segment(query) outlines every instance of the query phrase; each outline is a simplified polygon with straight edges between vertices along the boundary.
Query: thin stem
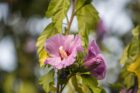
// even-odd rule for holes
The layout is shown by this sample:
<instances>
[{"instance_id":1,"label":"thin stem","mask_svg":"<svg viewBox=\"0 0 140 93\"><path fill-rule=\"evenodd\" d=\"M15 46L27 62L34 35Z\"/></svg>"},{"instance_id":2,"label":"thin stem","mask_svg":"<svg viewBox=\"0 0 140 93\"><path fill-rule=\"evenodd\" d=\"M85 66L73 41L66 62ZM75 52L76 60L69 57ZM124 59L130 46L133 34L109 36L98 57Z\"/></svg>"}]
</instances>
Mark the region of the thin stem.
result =
<instances>
[{"instance_id":1,"label":"thin stem","mask_svg":"<svg viewBox=\"0 0 140 93\"><path fill-rule=\"evenodd\" d=\"M57 86L57 81L58 83L57 76L58 78L57 73L57 69L54 69L55 73L54 71L54 84L56 88Z\"/></svg>"},{"instance_id":2,"label":"thin stem","mask_svg":"<svg viewBox=\"0 0 140 93\"><path fill-rule=\"evenodd\" d=\"M57 83L57 92L55 93L59 93L59 83ZM60 91L60 93L61 93L61 92Z\"/></svg>"},{"instance_id":3,"label":"thin stem","mask_svg":"<svg viewBox=\"0 0 140 93\"><path fill-rule=\"evenodd\" d=\"M72 75L68 76L66 83L61 87L60 92L61 93L62 93L63 90L67 84L70 78L76 74L70 74Z\"/></svg>"},{"instance_id":4,"label":"thin stem","mask_svg":"<svg viewBox=\"0 0 140 93\"><path fill-rule=\"evenodd\" d=\"M61 85L60 93L62 93L62 92L66 85L67 83L66 81L66 84L65 83L62 87Z\"/></svg>"},{"instance_id":5,"label":"thin stem","mask_svg":"<svg viewBox=\"0 0 140 93\"><path fill-rule=\"evenodd\" d=\"M66 18L68 24L69 22L68 15L66 15Z\"/></svg>"},{"instance_id":6,"label":"thin stem","mask_svg":"<svg viewBox=\"0 0 140 93\"><path fill-rule=\"evenodd\" d=\"M64 89L64 85L61 85L60 92L61 93L62 93L63 89Z\"/></svg>"},{"instance_id":7,"label":"thin stem","mask_svg":"<svg viewBox=\"0 0 140 93\"><path fill-rule=\"evenodd\" d=\"M59 93L59 88L58 75L59 73L57 69L55 69L54 79L56 90L57 88L56 93Z\"/></svg>"},{"instance_id":8,"label":"thin stem","mask_svg":"<svg viewBox=\"0 0 140 93\"><path fill-rule=\"evenodd\" d=\"M72 0L72 6L73 4L72 8L72 12L70 20L68 23L67 30L66 29L66 34L69 34L70 30L70 28L72 24L75 14L75 8L76 0Z\"/></svg>"}]
</instances>

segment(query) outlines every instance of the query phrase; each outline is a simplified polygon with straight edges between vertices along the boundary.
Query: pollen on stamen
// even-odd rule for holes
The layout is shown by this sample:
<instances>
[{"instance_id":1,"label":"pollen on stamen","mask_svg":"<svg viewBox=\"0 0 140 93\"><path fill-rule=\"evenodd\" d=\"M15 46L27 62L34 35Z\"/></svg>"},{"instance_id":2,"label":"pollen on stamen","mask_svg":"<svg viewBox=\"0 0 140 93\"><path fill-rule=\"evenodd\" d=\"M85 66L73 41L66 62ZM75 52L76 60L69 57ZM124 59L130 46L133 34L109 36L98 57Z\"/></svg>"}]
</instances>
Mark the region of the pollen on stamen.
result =
<instances>
[{"instance_id":1,"label":"pollen on stamen","mask_svg":"<svg viewBox=\"0 0 140 93\"><path fill-rule=\"evenodd\" d=\"M63 46L60 46L59 49L59 51L63 50Z\"/></svg>"},{"instance_id":2,"label":"pollen on stamen","mask_svg":"<svg viewBox=\"0 0 140 93\"><path fill-rule=\"evenodd\" d=\"M60 46L59 48L59 52L62 58L62 59L67 58L68 55L67 54L63 47L64 46Z\"/></svg>"}]
</instances>

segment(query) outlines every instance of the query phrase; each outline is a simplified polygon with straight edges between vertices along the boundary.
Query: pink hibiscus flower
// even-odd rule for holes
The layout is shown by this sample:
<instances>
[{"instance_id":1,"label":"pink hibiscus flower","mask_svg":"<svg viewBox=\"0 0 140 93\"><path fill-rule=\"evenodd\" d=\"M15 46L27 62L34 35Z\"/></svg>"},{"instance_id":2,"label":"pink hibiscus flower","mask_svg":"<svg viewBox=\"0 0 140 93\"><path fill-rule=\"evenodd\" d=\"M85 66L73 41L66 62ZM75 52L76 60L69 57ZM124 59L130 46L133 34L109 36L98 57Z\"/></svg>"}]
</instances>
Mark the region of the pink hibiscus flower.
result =
<instances>
[{"instance_id":1,"label":"pink hibiscus flower","mask_svg":"<svg viewBox=\"0 0 140 93\"><path fill-rule=\"evenodd\" d=\"M101 54L99 49L95 41L93 40L90 44L88 48L88 53L85 59L85 63L84 64L86 68L90 71L92 76L97 78L98 79L103 79L105 76L106 70L105 61L102 55Z\"/></svg>"},{"instance_id":2,"label":"pink hibiscus flower","mask_svg":"<svg viewBox=\"0 0 140 93\"><path fill-rule=\"evenodd\" d=\"M50 57L46 59L45 64L49 64L53 66L54 68L59 69L66 68L66 67L71 65L75 62L75 58L77 54L77 52L83 51L82 44L80 37L78 35L74 37L74 35L66 35L66 36L59 34L56 35L50 38L46 41L45 48Z\"/></svg>"}]
</instances>

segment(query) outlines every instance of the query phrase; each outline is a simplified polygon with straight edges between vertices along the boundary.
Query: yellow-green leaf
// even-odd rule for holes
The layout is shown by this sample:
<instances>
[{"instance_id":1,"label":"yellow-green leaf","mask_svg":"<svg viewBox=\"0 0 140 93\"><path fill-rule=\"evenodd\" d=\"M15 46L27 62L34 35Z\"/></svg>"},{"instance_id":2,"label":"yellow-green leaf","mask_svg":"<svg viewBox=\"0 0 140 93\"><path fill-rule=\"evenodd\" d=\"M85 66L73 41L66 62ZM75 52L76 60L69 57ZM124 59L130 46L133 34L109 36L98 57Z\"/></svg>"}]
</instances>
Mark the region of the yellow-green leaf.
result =
<instances>
[{"instance_id":1,"label":"yellow-green leaf","mask_svg":"<svg viewBox=\"0 0 140 93\"><path fill-rule=\"evenodd\" d=\"M133 36L138 37L140 36L140 26L137 26L136 28L132 30L132 32Z\"/></svg>"},{"instance_id":2,"label":"yellow-green leaf","mask_svg":"<svg viewBox=\"0 0 140 93\"><path fill-rule=\"evenodd\" d=\"M140 88L140 54L133 63L132 62L128 68L128 71L131 72L135 73L136 77L137 75L138 83L138 88Z\"/></svg>"},{"instance_id":3,"label":"yellow-green leaf","mask_svg":"<svg viewBox=\"0 0 140 93\"><path fill-rule=\"evenodd\" d=\"M70 86L67 86L68 90L70 87L71 91L81 93L102 93L103 92L102 89L101 90L98 86L98 83L96 79L90 76L84 76L79 74L75 74L77 75L72 76L69 81L68 84Z\"/></svg>"},{"instance_id":4,"label":"yellow-green leaf","mask_svg":"<svg viewBox=\"0 0 140 93\"><path fill-rule=\"evenodd\" d=\"M127 46L124 50L124 51L121 57L120 63L123 64L127 61L125 60L128 60L128 55L127 57L128 53L128 50L129 46Z\"/></svg>"},{"instance_id":5,"label":"yellow-green leaf","mask_svg":"<svg viewBox=\"0 0 140 93\"><path fill-rule=\"evenodd\" d=\"M36 43L37 51L37 52L39 56L39 60L40 66L43 66L44 64L45 59L49 56L48 55L44 48L45 43L47 39L48 38L53 35L57 33L58 33L56 29L54 28L54 24L52 23L48 25L41 34L38 38Z\"/></svg>"},{"instance_id":6,"label":"yellow-green leaf","mask_svg":"<svg viewBox=\"0 0 140 93\"><path fill-rule=\"evenodd\" d=\"M48 55L45 49L43 47L43 49L39 54L39 58L40 66L42 67L43 66L45 61L48 56Z\"/></svg>"},{"instance_id":7,"label":"yellow-green leaf","mask_svg":"<svg viewBox=\"0 0 140 93\"><path fill-rule=\"evenodd\" d=\"M132 29L133 37L131 41L127 47L125 49L121 58L120 63L122 64L126 63L130 63L134 61L139 54L140 52L140 26L137 26L133 31Z\"/></svg>"},{"instance_id":8,"label":"yellow-green leaf","mask_svg":"<svg viewBox=\"0 0 140 93\"><path fill-rule=\"evenodd\" d=\"M54 72L55 71L51 70L50 71L40 78L39 83L40 84L41 84L46 93L49 93L53 91L54 90L50 90L54 88L51 87L53 87L54 79Z\"/></svg>"},{"instance_id":9,"label":"yellow-green leaf","mask_svg":"<svg viewBox=\"0 0 140 93\"><path fill-rule=\"evenodd\" d=\"M47 11L46 14L46 16L50 18L51 16L52 18L52 22L53 20L54 25L58 31L59 32L61 33L62 31L62 22L65 17L67 13L67 11L69 8L70 4L70 0L51 0Z\"/></svg>"},{"instance_id":10,"label":"yellow-green leaf","mask_svg":"<svg viewBox=\"0 0 140 93\"><path fill-rule=\"evenodd\" d=\"M78 33L80 33L82 37L82 41L84 41L84 46L87 46L88 40L88 35L91 31L95 30L95 28L97 24L98 20L99 22L99 17L98 13L94 7L91 3L91 0L77 0L76 5L76 14L78 22L78 27L80 32Z\"/></svg>"},{"instance_id":11,"label":"yellow-green leaf","mask_svg":"<svg viewBox=\"0 0 140 93\"><path fill-rule=\"evenodd\" d=\"M139 84L139 88L140 86L140 76L139 71L140 71L139 67L140 69L140 65L139 62L140 64L140 59L138 59L140 56L140 26L138 26L133 30L132 31L133 37L131 41L127 46L124 51L120 61L121 64L125 64L123 68L122 69L121 74L121 78L123 81L123 83L127 89L132 88L135 84L136 83L135 80L135 76L137 76Z\"/></svg>"},{"instance_id":12,"label":"yellow-green leaf","mask_svg":"<svg viewBox=\"0 0 140 93\"><path fill-rule=\"evenodd\" d=\"M83 83L85 85L92 90L93 93L101 93L102 91L103 90L98 87L98 83L96 79L92 77L82 77Z\"/></svg>"},{"instance_id":13,"label":"yellow-green leaf","mask_svg":"<svg viewBox=\"0 0 140 93\"><path fill-rule=\"evenodd\" d=\"M85 27L89 29L89 30L93 30L96 26L98 21L99 21L99 16L97 11L91 3L92 2L88 2L85 0L77 0L76 7L76 14L78 21L79 30L81 31L83 27Z\"/></svg>"}]
</instances>

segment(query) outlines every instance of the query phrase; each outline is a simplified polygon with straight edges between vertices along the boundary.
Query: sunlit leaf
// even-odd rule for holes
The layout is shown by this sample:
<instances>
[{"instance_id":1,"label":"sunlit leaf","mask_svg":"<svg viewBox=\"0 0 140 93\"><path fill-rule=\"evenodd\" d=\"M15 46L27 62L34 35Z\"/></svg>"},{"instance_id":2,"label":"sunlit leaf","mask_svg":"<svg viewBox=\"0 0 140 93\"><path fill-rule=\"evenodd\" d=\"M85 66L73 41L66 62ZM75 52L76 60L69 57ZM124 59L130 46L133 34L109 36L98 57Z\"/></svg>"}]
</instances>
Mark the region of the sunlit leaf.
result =
<instances>
[{"instance_id":1,"label":"sunlit leaf","mask_svg":"<svg viewBox=\"0 0 140 93\"><path fill-rule=\"evenodd\" d=\"M77 54L76 61L78 64L83 64L84 60L83 58L85 57L85 53L84 52L80 52Z\"/></svg>"},{"instance_id":2,"label":"sunlit leaf","mask_svg":"<svg viewBox=\"0 0 140 93\"><path fill-rule=\"evenodd\" d=\"M125 63L128 58L127 54L128 56L128 50L129 46L127 46L124 50L124 51L121 57L120 63L123 64Z\"/></svg>"},{"instance_id":3,"label":"sunlit leaf","mask_svg":"<svg viewBox=\"0 0 140 93\"><path fill-rule=\"evenodd\" d=\"M140 88L140 56L138 56L134 62L130 64L129 68L128 66L128 71L135 73L137 77L138 81L138 88Z\"/></svg>"},{"instance_id":4,"label":"sunlit leaf","mask_svg":"<svg viewBox=\"0 0 140 93\"><path fill-rule=\"evenodd\" d=\"M78 25L80 33L82 37L82 40L85 42L87 42L89 32L94 30L96 26L99 19L98 13L94 7L91 3L91 0L77 0L76 7L76 14L78 21ZM86 43L84 43L84 46L86 46Z\"/></svg>"},{"instance_id":5,"label":"sunlit leaf","mask_svg":"<svg viewBox=\"0 0 140 93\"><path fill-rule=\"evenodd\" d=\"M96 79L91 77L92 76L88 76L87 74L87 76L76 74L75 76L71 77L71 80L70 78L68 85L69 83L69 85L73 91L77 91L79 93L102 93L102 88L101 90L98 86L98 83Z\"/></svg>"},{"instance_id":6,"label":"sunlit leaf","mask_svg":"<svg viewBox=\"0 0 140 93\"><path fill-rule=\"evenodd\" d=\"M134 37L138 37L139 39L140 35L140 26L137 26L133 31L132 29L132 33Z\"/></svg>"},{"instance_id":7,"label":"sunlit leaf","mask_svg":"<svg viewBox=\"0 0 140 93\"><path fill-rule=\"evenodd\" d=\"M89 32L88 33L89 29L85 27L87 26L83 25L83 27L82 32L80 29L80 34L82 38L82 43L85 48L89 47L88 46L88 42L89 40L88 36Z\"/></svg>"},{"instance_id":8,"label":"sunlit leaf","mask_svg":"<svg viewBox=\"0 0 140 93\"><path fill-rule=\"evenodd\" d=\"M42 67L43 66L45 61L48 56L46 51L43 47L43 50L40 52L39 57L40 66Z\"/></svg>"},{"instance_id":9,"label":"sunlit leaf","mask_svg":"<svg viewBox=\"0 0 140 93\"><path fill-rule=\"evenodd\" d=\"M62 31L62 22L66 15L67 11L69 8L70 4L70 0L51 0L47 11L46 14L46 16L50 18L51 17L52 17L53 23L54 23L56 28L58 31L59 32L61 33Z\"/></svg>"},{"instance_id":10,"label":"sunlit leaf","mask_svg":"<svg viewBox=\"0 0 140 93\"><path fill-rule=\"evenodd\" d=\"M44 64L45 59L49 56L48 55L44 48L45 43L47 39L48 38L53 35L57 33L58 33L56 29L54 28L54 24L52 23L48 25L38 38L36 44L37 48L37 52L39 56L40 67L41 66L45 65Z\"/></svg>"},{"instance_id":11,"label":"sunlit leaf","mask_svg":"<svg viewBox=\"0 0 140 93\"><path fill-rule=\"evenodd\" d=\"M52 87L53 89L54 79L54 71L52 70L50 71L44 75L45 76L40 77L39 84L41 84L46 93L52 92L51 91Z\"/></svg>"},{"instance_id":12,"label":"sunlit leaf","mask_svg":"<svg viewBox=\"0 0 140 93\"><path fill-rule=\"evenodd\" d=\"M120 79L121 77L120 82L121 84L126 85L124 86L128 89L132 87L135 83L134 76L134 74L128 71L127 68L129 66L128 62L127 64L125 64L123 68L121 70Z\"/></svg>"},{"instance_id":13,"label":"sunlit leaf","mask_svg":"<svg viewBox=\"0 0 140 93\"><path fill-rule=\"evenodd\" d=\"M75 91L79 93L91 93L88 87L87 87L83 84L82 79L79 75L75 75L72 77L71 78L69 81L70 85L74 92Z\"/></svg>"},{"instance_id":14,"label":"sunlit leaf","mask_svg":"<svg viewBox=\"0 0 140 93\"><path fill-rule=\"evenodd\" d=\"M72 84L76 92L77 91L79 93L84 93L84 92L81 87L80 84L80 80L77 80L76 76L73 76L71 79Z\"/></svg>"},{"instance_id":15,"label":"sunlit leaf","mask_svg":"<svg viewBox=\"0 0 140 93\"><path fill-rule=\"evenodd\" d=\"M139 88L140 86L140 76L139 72L140 74L140 68L139 70L140 66L140 61L139 56L140 58L140 26L138 26L133 30L132 31L133 37L131 41L125 49L123 53L123 55L120 61L120 63L125 64L121 72L121 77L123 78L123 82L127 89L131 88L135 85L136 81L135 83L135 77L136 74L139 84ZM133 74L135 73L135 75Z\"/></svg>"},{"instance_id":16,"label":"sunlit leaf","mask_svg":"<svg viewBox=\"0 0 140 93\"><path fill-rule=\"evenodd\" d=\"M85 76L87 77L82 76L82 78L84 85L85 85L92 90L93 93L101 93L102 91L103 90L98 87L98 83L96 79L92 77L89 77Z\"/></svg>"},{"instance_id":17,"label":"sunlit leaf","mask_svg":"<svg viewBox=\"0 0 140 93\"><path fill-rule=\"evenodd\" d=\"M133 33L133 37L131 41L127 47L125 49L121 58L120 63L122 64L126 63L130 63L134 61L139 54L140 52L140 27L138 26L131 32Z\"/></svg>"},{"instance_id":18,"label":"sunlit leaf","mask_svg":"<svg viewBox=\"0 0 140 93\"><path fill-rule=\"evenodd\" d=\"M133 62L133 59L134 61L139 54L140 50L140 41L134 37L131 42L126 48L124 51L120 61L121 64Z\"/></svg>"},{"instance_id":19,"label":"sunlit leaf","mask_svg":"<svg viewBox=\"0 0 140 93\"><path fill-rule=\"evenodd\" d=\"M131 88L135 83L134 76L132 73L127 74L124 78L124 81L123 81L127 89Z\"/></svg>"}]
</instances>

